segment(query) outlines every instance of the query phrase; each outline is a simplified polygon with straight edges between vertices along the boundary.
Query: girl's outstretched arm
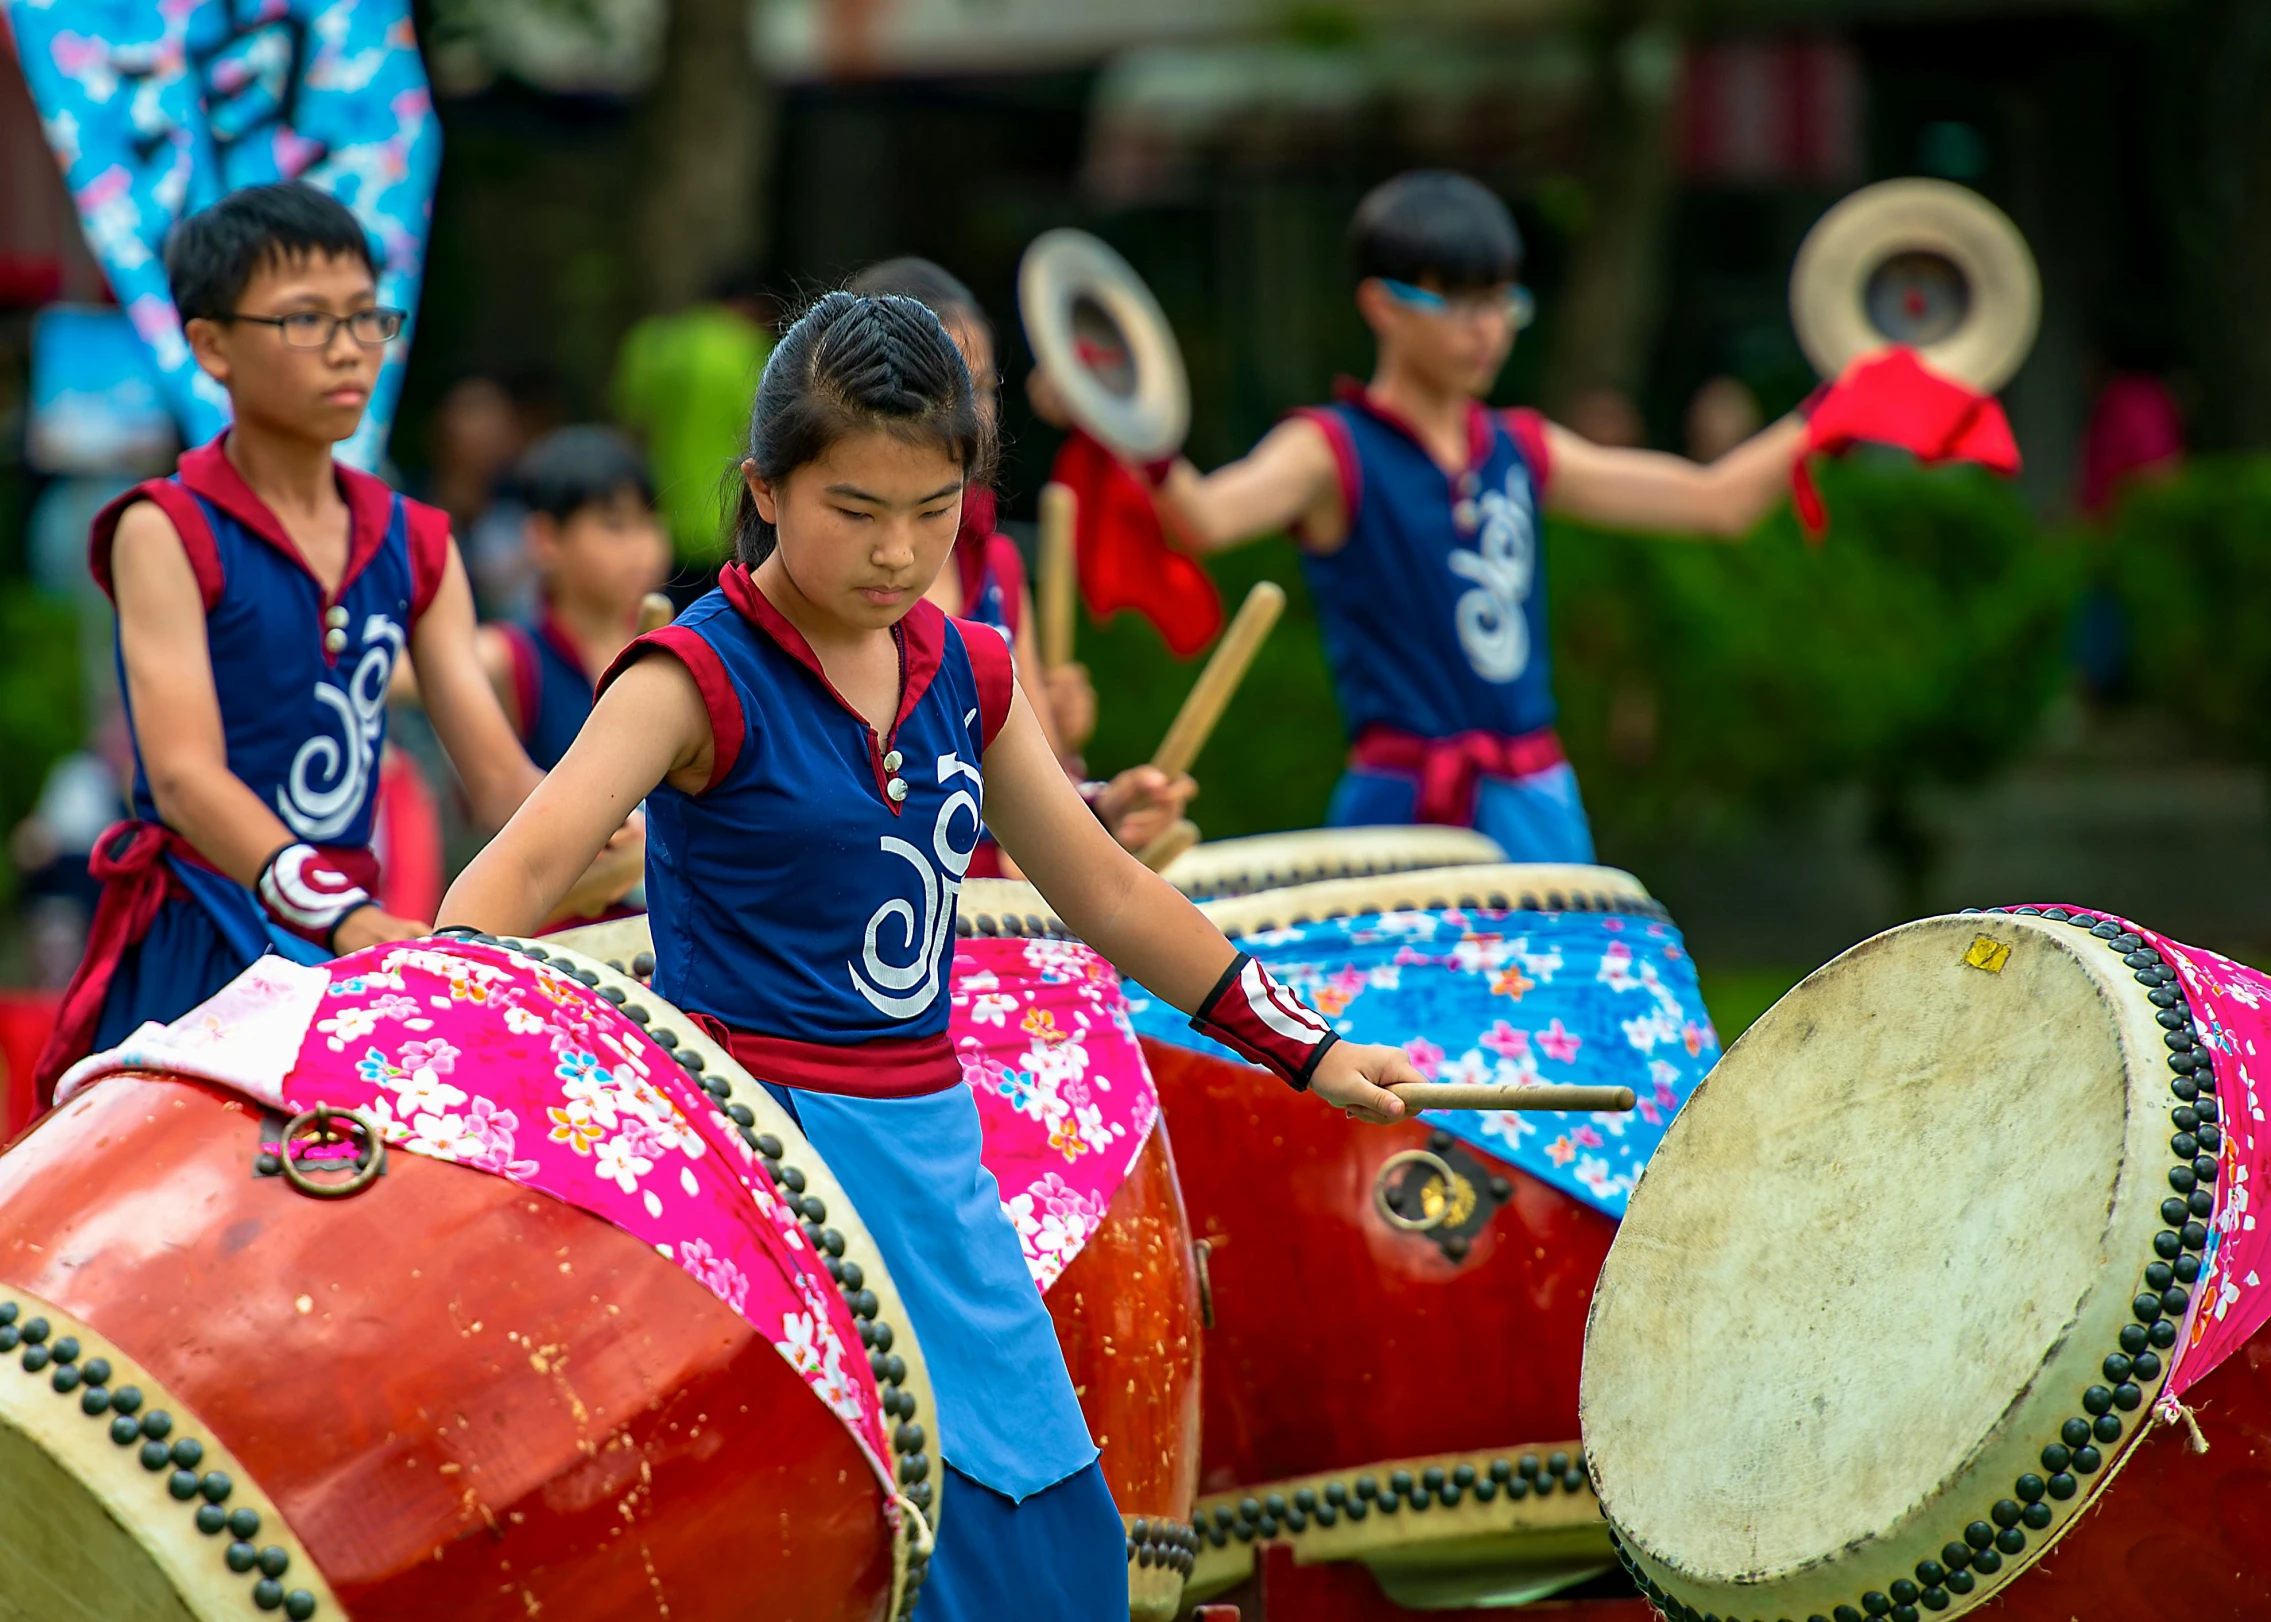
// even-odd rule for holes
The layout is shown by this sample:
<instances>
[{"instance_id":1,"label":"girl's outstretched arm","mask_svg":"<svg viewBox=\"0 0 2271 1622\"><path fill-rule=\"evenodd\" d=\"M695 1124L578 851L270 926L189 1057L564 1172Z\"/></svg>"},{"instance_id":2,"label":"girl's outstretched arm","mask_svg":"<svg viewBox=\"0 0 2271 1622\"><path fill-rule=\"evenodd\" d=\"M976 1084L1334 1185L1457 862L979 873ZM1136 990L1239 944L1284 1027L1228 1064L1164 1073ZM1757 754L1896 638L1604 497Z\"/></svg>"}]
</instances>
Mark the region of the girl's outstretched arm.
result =
<instances>
[{"instance_id":1,"label":"girl's outstretched arm","mask_svg":"<svg viewBox=\"0 0 2271 1622\"><path fill-rule=\"evenodd\" d=\"M1049 750L1023 692L1017 692L1003 727L985 753L985 819L1006 851L1078 936L1112 961L1121 971L1187 1014L1197 1012L1218 994L1239 952L1192 903L1118 844L1079 798ZM1404 1108L1386 1085L1423 1080L1400 1050L1334 1040L1319 1059L1306 1085L1327 1101L1375 1122L1396 1119Z\"/></svg>"},{"instance_id":2,"label":"girl's outstretched arm","mask_svg":"<svg viewBox=\"0 0 2271 1622\"><path fill-rule=\"evenodd\" d=\"M452 884L441 905L438 924L471 926L494 934L525 935L539 928L620 825L656 785L666 778L697 790L708 780L712 742L707 714L691 675L675 657L648 655L631 666L608 687L565 757L538 785L498 834Z\"/></svg>"}]
</instances>

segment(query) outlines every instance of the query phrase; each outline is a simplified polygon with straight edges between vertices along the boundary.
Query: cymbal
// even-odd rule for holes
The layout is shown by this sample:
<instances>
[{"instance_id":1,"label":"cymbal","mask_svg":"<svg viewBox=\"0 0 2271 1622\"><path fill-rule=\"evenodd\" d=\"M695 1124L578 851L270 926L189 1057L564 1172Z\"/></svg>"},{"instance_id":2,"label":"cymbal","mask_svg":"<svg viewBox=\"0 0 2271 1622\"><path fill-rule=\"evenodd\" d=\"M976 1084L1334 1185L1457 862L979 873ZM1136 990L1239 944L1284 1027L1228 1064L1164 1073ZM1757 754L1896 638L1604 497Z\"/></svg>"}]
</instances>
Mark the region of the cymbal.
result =
<instances>
[{"instance_id":1,"label":"cymbal","mask_svg":"<svg viewBox=\"0 0 2271 1622\"><path fill-rule=\"evenodd\" d=\"M1027 248L1019 270L1019 307L1028 341L1080 428L1130 461L1150 461L1178 451L1188 430L1190 390L1173 331L1148 287L1123 257L1093 235L1070 228L1044 232Z\"/></svg>"},{"instance_id":2,"label":"cymbal","mask_svg":"<svg viewBox=\"0 0 2271 1622\"><path fill-rule=\"evenodd\" d=\"M1821 377L1835 378L1858 356L1898 343L1914 350L1928 368L1989 394L2001 388L2026 360L2040 324L2041 287L2035 262L2025 240L2008 216L1975 192L1943 180L1908 178L1878 183L1854 192L1832 207L1808 233L1794 261L1790 286L1791 315L1801 346Z\"/></svg>"}]
</instances>

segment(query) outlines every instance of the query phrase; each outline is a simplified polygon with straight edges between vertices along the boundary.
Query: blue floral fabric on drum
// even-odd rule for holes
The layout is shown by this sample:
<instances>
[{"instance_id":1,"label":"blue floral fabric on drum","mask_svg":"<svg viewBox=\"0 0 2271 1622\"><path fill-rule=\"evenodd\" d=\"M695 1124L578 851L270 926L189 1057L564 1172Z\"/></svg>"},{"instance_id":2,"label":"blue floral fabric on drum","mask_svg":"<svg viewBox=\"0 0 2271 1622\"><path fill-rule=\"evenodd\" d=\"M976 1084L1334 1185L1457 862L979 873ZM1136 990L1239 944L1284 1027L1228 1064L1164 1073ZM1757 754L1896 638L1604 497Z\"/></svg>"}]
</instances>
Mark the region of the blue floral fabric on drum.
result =
<instances>
[{"instance_id":1,"label":"blue floral fabric on drum","mask_svg":"<svg viewBox=\"0 0 2271 1622\"><path fill-rule=\"evenodd\" d=\"M1614 1217L1622 1217L1632 1186L1677 1110L1719 1057L1720 1048L1680 935L1672 924L1626 915L1456 909L1372 914L1267 931L1237 941L1319 1008L1347 1040L1401 1046L1428 1079L1449 1082L1630 1086L1638 1102L1631 1113L1429 1112L1428 1121ZM1184 1015L1130 984L1131 1016L1139 1035L1232 1059L1235 1054L1191 1030Z\"/></svg>"}]
</instances>

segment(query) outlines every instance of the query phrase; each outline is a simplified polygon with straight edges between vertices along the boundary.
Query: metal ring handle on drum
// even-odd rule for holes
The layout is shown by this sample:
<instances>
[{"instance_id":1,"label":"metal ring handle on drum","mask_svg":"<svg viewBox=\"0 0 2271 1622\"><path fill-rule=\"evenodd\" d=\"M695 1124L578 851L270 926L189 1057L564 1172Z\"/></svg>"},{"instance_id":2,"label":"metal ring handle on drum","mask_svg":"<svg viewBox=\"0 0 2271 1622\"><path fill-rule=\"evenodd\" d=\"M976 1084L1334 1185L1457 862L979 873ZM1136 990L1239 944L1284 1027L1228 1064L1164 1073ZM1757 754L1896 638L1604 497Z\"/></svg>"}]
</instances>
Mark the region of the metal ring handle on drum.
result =
<instances>
[{"instance_id":1,"label":"metal ring handle on drum","mask_svg":"<svg viewBox=\"0 0 2271 1622\"><path fill-rule=\"evenodd\" d=\"M375 1121L361 1111L319 1104L292 1117L285 1125L278 1144L281 1171L287 1182L301 1194L318 1199L341 1199L360 1193L385 1171L386 1148L382 1132ZM311 1126L326 1138L334 1135L332 1123L336 1120L350 1123L363 1134L369 1157L350 1176L338 1182L317 1182L298 1167L290 1150L301 1130Z\"/></svg>"},{"instance_id":2,"label":"metal ring handle on drum","mask_svg":"<svg viewBox=\"0 0 2271 1622\"><path fill-rule=\"evenodd\" d=\"M1428 1232L1441 1225L1448 1217L1451 1207L1451 1196L1457 1186L1457 1176L1452 1167L1439 1156L1427 1150L1411 1149L1393 1154L1380 1165L1373 1186L1374 1204L1382 1217L1392 1226L1405 1232ZM1403 1166L1425 1165L1441 1180L1445 1195L1442 1211L1432 1217L1410 1218L1395 1210L1388 1201L1388 1186L1392 1175Z\"/></svg>"},{"instance_id":3,"label":"metal ring handle on drum","mask_svg":"<svg viewBox=\"0 0 2271 1622\"><path fill-rule=\"evenodd\" d=\"M935 1551L935 1533L919 1507L902 1493L892 1490L888 1501L899 1510L898 1525L894 1533L892 1590L887 1615L895 1622L907 1612L906 1598L910 1573L917 1564L927 1564Z\"/></svg>"}]
</instances>

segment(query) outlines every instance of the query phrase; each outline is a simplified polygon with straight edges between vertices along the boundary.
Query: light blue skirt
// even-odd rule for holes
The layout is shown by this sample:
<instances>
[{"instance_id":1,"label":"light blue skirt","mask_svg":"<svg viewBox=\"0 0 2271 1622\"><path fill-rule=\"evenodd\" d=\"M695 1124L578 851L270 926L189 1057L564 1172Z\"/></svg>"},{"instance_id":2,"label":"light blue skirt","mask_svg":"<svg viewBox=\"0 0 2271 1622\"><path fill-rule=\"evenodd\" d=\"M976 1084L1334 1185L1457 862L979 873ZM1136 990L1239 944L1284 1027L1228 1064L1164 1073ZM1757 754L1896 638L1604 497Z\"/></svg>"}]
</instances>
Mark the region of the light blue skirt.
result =
<instances>
[{"instance_id":1,"label":"light blue skirt","mask_svg":"<svg viewBox=\"0 0 2271 1622\"><path fill-rule=\"evenodd\" d=\"M927 1365L938 1409L933 1426L941 1456L960 1473L1015 1502L1071 1477L1098 1458L1076 1399L1050 1317L1028 1270L1015 1230L1002 1209L997 1181L981 1162L982 1125L969 1090L960 1085L923 1097L876 1100L774 1088L846 1191L883 1256Z\"/></svg>"}]
</instances>

